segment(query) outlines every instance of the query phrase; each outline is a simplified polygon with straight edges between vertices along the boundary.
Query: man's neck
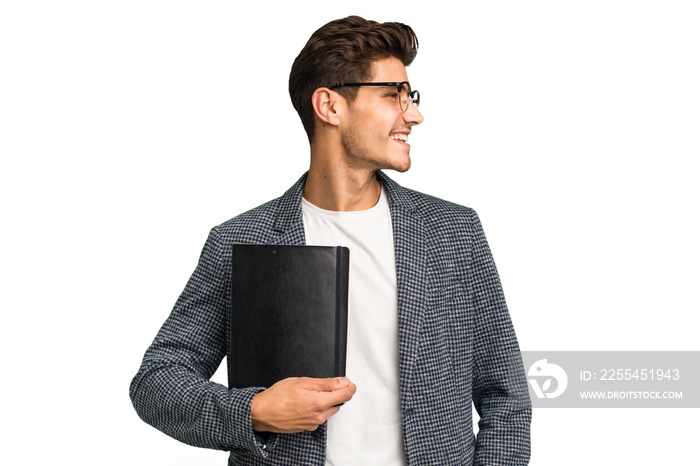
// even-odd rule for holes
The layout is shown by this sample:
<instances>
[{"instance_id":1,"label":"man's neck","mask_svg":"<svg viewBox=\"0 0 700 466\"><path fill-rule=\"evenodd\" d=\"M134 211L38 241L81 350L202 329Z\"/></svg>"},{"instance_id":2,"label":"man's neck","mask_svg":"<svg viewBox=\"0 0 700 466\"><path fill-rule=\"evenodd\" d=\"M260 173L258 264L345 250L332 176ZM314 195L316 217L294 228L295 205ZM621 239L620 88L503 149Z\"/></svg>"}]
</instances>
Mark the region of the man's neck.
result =
<instances>
[{"instance_id":1,"label":"man's neck","mask_svg":"<svg viewBox=\"0 0 700 466\"><path fill-rule=\"evenodd\" d=\"M381 192L381 184L377 178L375 171L365 170L354 170L337 164L314 161L313 157L303 192L303 197L312 204L325 210L338 211L358 211L370 209L378 202Z\"/></svg>"}]
</instances>

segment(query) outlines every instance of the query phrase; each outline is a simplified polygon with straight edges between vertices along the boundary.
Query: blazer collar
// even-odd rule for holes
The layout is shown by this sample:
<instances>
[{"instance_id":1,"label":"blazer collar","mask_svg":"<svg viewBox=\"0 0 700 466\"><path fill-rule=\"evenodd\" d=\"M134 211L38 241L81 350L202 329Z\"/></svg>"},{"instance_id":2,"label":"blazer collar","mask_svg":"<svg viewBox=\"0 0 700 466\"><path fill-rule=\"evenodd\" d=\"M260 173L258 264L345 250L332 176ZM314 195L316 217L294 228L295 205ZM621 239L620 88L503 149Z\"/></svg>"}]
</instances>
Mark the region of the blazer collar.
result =
<instances>
[{"instance_id":1,"label":"blazer collar","mask_svg":"<svg viewBox=\"0 0 700 466\"><path fill-rule=\"evenodd\" d=\"M276 217L274 223L274 230L281 234L284 234L302 220L301 200L304 186L308 175L308 170L299 179L296 183L281 196ZM415 211L415 204L407 194L406 190L381 171L377 171L377 177L386 189L390 205L410 212Z\"/></svg>"},{"instance_id":2,"label":"blazer collar","mask_svg":"<svg viewBox=\"0 0 700 466\"><path fill-rule=\"evenodd\" d=\"M281 236L277 241L281 244L305 244L305 238L303 226L301 202L303 190L308 173L308 171L301 176L298 181L279 198L278 210L274 221L273 230Z\"/></svg>"},{"instance_id":3,"label":"blazer collar","mask_svg":"<svg viewBox=\"0 0 700 466\"><path fill-rule=\"evenodd\" d=\"M377 171L377 177L384 186L387 192L390 205L404 210L408 212L413 212L416 206L412 199L408 195L407 190L395 182L384 173L381 171Z\"/></svg>"}]
</instances>

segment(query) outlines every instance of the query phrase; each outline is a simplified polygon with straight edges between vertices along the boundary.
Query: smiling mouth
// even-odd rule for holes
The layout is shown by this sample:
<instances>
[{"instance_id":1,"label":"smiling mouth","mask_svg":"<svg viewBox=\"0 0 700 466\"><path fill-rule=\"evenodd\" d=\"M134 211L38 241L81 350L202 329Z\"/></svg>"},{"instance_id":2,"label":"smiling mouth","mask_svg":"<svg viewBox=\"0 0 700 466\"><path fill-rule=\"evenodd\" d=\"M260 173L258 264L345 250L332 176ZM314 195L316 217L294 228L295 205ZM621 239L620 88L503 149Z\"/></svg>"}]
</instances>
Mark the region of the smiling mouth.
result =
<instances>
[{"instance_id":1,"label":"smiling mouth","mask_svg":"<svg viewBox=\"0 0 700 466\"><path fill-rule=\"evenodd\" d=\"M397 141L403 142L404 143L408 143L408 134L400 133L394 133L390 135L391 138Z\"/></svg>"}]
</instances>

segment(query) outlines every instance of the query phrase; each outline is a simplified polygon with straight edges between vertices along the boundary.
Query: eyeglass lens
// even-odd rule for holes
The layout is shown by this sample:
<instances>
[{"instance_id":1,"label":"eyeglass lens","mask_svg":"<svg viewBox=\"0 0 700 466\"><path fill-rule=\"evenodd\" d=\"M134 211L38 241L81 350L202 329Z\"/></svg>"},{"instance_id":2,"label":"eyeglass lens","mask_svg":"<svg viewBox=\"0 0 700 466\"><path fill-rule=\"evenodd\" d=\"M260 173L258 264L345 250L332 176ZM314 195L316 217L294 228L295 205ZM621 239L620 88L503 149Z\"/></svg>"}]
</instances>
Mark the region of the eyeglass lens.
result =
<instances>
[{"instance_id":1,"label":"eyeglass lens","mask_svg":"<svg viewBox=\"0 0 700 466\"><path fill-rule=\"evenodd\" d=\"M411 91L410 85L406 83L403 83L399 91L399 104L402 111L404 112L408 110L409 102L413 102L417 106L420 100L419 96L418 91Z\"/></svg>"}]
</instances>

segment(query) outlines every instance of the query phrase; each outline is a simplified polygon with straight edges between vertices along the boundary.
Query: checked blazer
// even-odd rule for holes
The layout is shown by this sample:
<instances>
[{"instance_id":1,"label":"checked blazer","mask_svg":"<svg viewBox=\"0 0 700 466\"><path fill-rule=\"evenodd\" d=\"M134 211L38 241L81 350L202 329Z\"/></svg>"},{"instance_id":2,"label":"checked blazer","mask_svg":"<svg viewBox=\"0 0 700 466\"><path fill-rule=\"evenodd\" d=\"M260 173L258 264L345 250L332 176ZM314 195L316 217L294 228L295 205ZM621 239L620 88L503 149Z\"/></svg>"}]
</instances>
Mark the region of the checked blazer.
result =
<instances>
[{"instance_id":1,"label":"checked blazer","mask_svg":"<svg viewBox=\"0 0 700 466\"><path fill-rule=\"evenodd\" d=\"M527 465L529 460L531 407L520 353L492 256L475 211L401 187L380 171L377 175L387 190L394 236L398 294L400 399L406 458L409 465ZM131 401L142 419L169 435L191 445L230 451L229 465L324 465L327 425L320 426L316 431L293 434L269 434L262 443L251 428L250 409L252 397L264 387L230 389L209 380L227 353L230 298L231 244L238 243L304 244L305 240L300 202L306 174L282 196L211 229L197 267L171 313L148 350L130 388ZM473 436L472 402L480 416L478 436Z\"/></svg>"}]
</instances>

